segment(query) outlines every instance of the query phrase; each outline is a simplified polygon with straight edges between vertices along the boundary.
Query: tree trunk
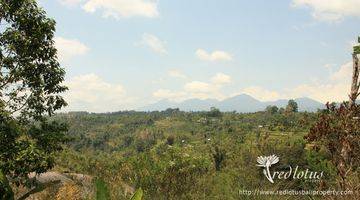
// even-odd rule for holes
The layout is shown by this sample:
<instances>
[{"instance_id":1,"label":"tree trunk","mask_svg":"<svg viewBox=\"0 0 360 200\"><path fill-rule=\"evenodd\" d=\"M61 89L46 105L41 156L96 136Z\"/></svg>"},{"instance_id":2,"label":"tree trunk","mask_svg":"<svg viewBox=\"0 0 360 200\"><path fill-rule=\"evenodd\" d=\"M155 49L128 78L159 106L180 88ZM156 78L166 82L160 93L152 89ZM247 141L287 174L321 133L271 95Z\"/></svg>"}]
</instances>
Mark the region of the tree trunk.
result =
<instances>
[{"instance_id":1,"label":"tree trunk","mask_svg":"<svg viewBox=\"0 0 360 200\"><path fill-rule=\"evenodd\" d=\"M347 164L349 160L349 154L352 150L349 140L350 140L349 135L346 134L341 137L342 139L339 141L341 145L341 149L339 161L337 166L340 177L341 177L340 186L342 189L346 189L346 177L348 168ZM353 111L355 103L356 105L356 100L359 94L359 67L360 69L358 56L354 51L353 56L353 72L352 77L351 90L349 96L349 105L348 110L349 108L348 114L348 116L351 121L353 117ZM347 133L350 130L346 130Z\"/></svg>"},{"instance_id":2,"label":"tree trunk","mask_svg":"<svg viewBox=\"0 0 360 200\"><path fill-rule=\"evenodd\" d=\"M357 55L357 54L354 53L353 56L353 71L352 80L351 89L349 97L349 105L351 108L354 104L355 105L356 100L359 94L359 80L358 82L359 74L359 59Z\"/></svg>"}]
</instances>

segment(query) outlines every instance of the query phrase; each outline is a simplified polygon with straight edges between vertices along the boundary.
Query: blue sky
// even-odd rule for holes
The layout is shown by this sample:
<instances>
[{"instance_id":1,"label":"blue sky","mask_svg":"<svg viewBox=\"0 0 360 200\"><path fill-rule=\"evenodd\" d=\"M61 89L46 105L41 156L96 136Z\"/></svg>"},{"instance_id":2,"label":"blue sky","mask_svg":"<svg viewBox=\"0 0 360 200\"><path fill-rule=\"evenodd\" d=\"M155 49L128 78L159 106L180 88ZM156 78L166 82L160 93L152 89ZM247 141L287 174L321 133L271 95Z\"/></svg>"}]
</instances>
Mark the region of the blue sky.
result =
<instances>
[{"instance_id":1,"label":"blue sky","mask_svg":"<svg viewBox=\"0 0 360 200\"><path fill-rule=\"evenodd\" d=\"M234 0L183 0L179 1L151 0L63 0L48 1L41 0L40 4L53 19L57 20L56 44L58 48L60 61L67 71L66 82L70 89L65 95L69 105L68 110L83 110L99 112L133 109L163 99L178 101L191 98L211 98L222 99L243 93L249 94L260 100L272 100L307 96L322 102L346 99L351 73L351 48L360 32L360 0L283 0L273 1L257 0L250 1Z\"/></svg>"}]
</instances>

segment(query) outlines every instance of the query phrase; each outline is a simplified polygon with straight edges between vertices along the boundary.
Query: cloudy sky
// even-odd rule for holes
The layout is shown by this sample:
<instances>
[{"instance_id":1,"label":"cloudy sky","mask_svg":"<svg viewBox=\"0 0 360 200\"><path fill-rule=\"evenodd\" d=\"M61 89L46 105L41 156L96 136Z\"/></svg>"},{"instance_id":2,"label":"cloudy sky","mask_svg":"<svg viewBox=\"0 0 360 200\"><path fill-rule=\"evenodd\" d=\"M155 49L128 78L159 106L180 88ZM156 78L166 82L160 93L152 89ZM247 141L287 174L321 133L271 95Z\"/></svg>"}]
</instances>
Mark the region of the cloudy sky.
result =
<instances>
[{"instance_id":1,"label":"cloudy sky","mask_svg":"<svg viewBox=\"0 0 360 200\"><path fill-rule=\"evenodd\" d=\"M177 101L193 98L211 98L222 99L243 93L248 94L260 100L274 100L284 98L309 97L322 102L331 101L339 101L346 99L349 88L349 78L351 74L351 49L360 33L360 0L283 0L275 1L261 0L123 0L56 0L52 1L40 0L40 4L57 23L56 43L59 53L59 60L67 72L66 83L71 90L65 94L69 107L65 110L83 110L95 112L113 111L137 108L162 99Z\"/></svg>"}]
</instances>

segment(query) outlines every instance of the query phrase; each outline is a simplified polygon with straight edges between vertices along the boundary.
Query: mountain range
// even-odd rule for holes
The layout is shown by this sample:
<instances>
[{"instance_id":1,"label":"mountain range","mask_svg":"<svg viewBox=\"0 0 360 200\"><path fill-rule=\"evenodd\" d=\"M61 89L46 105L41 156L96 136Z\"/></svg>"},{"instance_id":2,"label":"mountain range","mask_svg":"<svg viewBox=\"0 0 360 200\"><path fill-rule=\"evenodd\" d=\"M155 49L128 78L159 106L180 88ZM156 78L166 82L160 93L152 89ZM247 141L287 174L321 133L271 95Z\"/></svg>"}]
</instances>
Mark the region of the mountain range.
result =
<instances>
[{"instance_id":1,"label":"mountain range","mask_svg":"<svg viewBox=\"0 0 360 200\"><path fill-rule=\"evenodd\" d=\"M267 106L272 105L279 107L286 107L288 100L286 99L282 99L274 101L261 101L254 98L246 94L242 94L236 96L225 99L221 101L214 99L203 99L205 100L197 99L191 99L185 100L181 102L175 102L164 99L157 102L138 109L138 110L143 111L160 111L165 110L168 108L178 108L183 111L208 111L211 107L215 107L225 112L228 111L235 111L245 113L260 111L264 110ZM298 103L299 111L303 111L312 112L316 111L325 107L324 104L310 98L304 97L293 99Z\"/></svg>"}]
</instances>

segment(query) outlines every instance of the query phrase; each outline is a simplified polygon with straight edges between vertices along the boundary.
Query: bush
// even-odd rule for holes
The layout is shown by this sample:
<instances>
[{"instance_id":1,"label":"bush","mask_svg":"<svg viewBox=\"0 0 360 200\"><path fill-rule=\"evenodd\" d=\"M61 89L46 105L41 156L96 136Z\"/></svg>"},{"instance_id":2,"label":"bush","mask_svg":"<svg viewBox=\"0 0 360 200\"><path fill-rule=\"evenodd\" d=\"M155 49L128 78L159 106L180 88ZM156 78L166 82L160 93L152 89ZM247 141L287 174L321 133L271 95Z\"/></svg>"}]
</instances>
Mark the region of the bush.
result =
<instances>
[{"instance_id":1,"label":"bush","mask_svg":"<svg viewBox=\"0 0 360 200\"><path fill-rule=\"evenodd\" d=\"M171 135L167 137L167 144L169 145L173 145L175 140L175 137L172 135Z\"/></svg>"}]
</instances>

